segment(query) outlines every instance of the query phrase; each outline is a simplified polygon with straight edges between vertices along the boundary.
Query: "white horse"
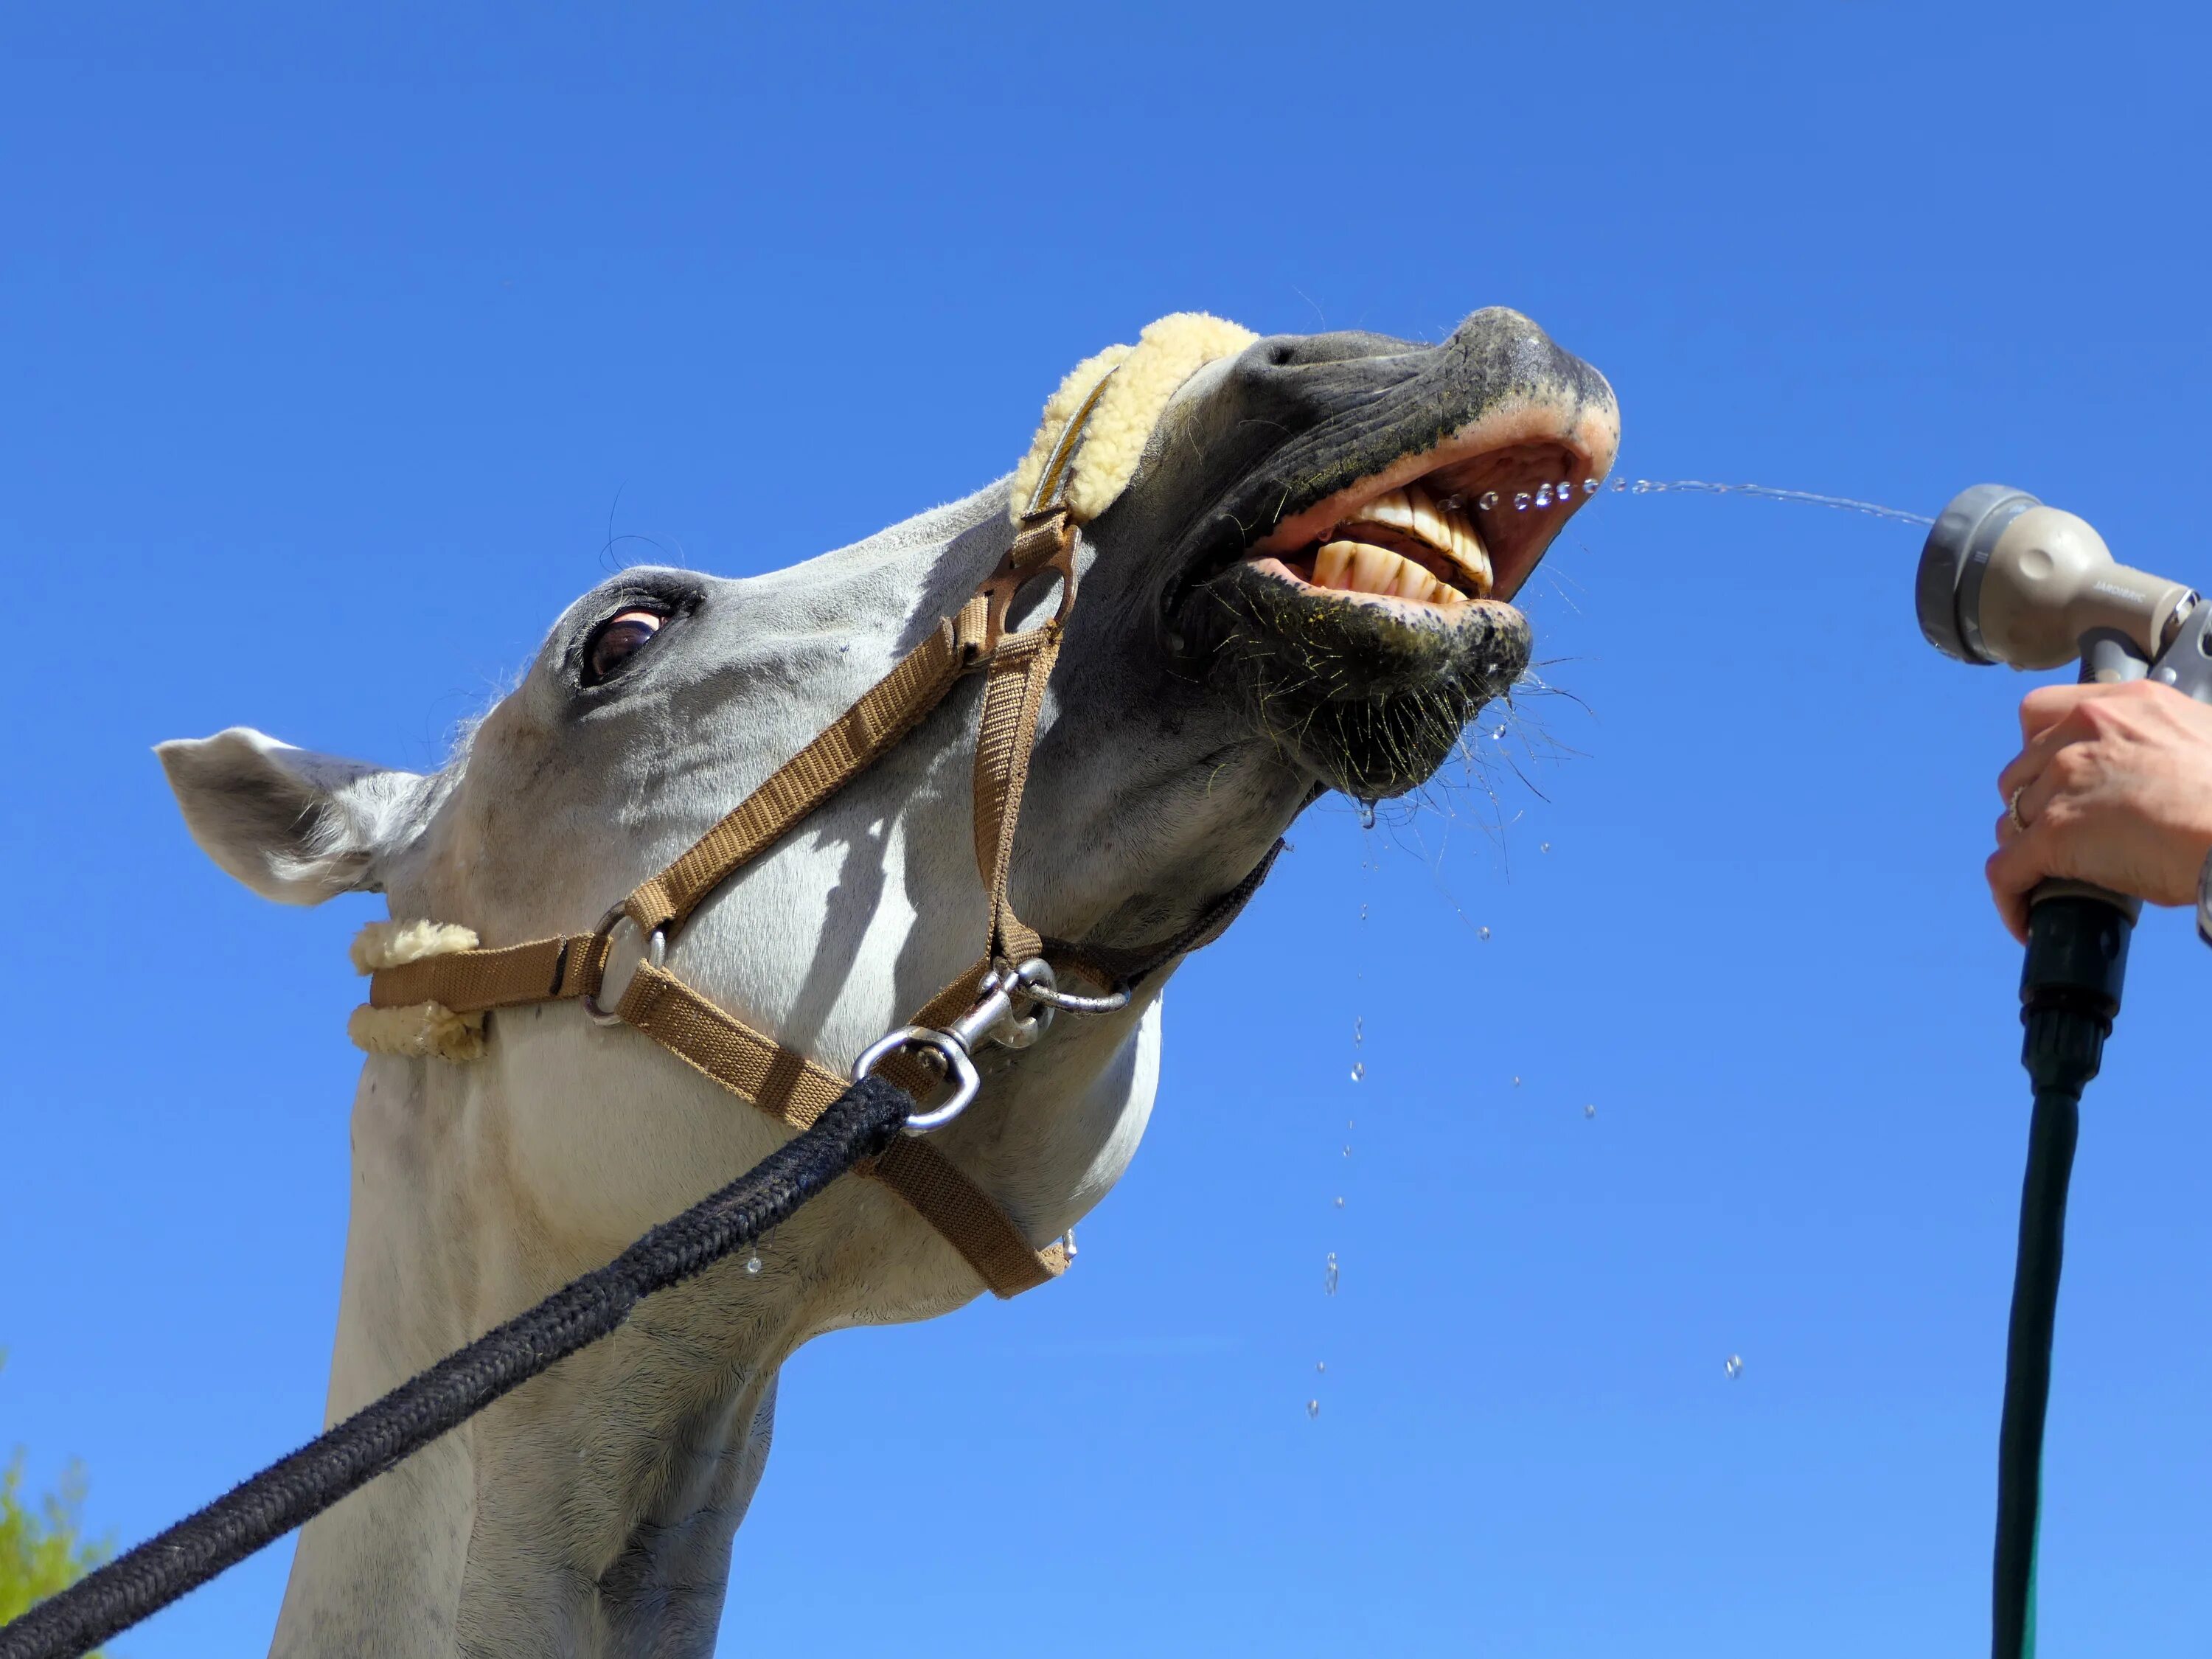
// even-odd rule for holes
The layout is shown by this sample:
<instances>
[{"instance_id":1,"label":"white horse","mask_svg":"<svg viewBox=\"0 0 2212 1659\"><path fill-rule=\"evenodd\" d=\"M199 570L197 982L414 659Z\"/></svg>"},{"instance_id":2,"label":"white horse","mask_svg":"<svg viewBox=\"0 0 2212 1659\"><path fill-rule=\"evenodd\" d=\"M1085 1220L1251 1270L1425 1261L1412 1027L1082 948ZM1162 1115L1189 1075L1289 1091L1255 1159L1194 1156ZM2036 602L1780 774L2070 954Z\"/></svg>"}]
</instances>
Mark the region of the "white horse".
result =
<instances>
[{"instance_id":1,"label":"white horse","mask_svg":"<svg viewBox=\"0 0 2212 1659\"><path fill-rule=\"evenodd\" d=\"M1012 867L1019 913L1049 936L1113 947L1168 938L1246 877L1301 808L1327 787L1374 799L1413 788L1440 763L1466 722L1525 669L1527 623L1506 601L1617 446L1617 413L1607 383L1515 312L1488 309L1434 347L1354 332L1263 338L1176 319L1146 331L1078 458L1082 586L1042 715ZM489 945L590 929L611 902L665 864L962 604L1012 541L1005 482L792 568L741 581L634 568L583 597L556 623L528 672L439 772L423 776L322 756L239 728L160 751L191 833L218 865L266 898L309 904L344 891L385 891L393 916L467 925ZM819 1332L943 1314L984 1288L968 1261L882 1184L845 1179L778 1231L757 1273L732 1261L644 1304L632 1320L305 1527L271 1650L285 1655L703 1655L712 1651L736 1531L766 1459L780 1364ZM352 1114L354 1194L327 1413L333 1422L579 1274L766 1155L788 1133L639 1036L561 1004L494 1013L479 1061L371 1054ZM984 906L969 815L976 690L968 682L902 744L717 893L681 934L671 966L749 1023L837 1071L973 961ZM1160 1065L1159 974L1122 1013L1060 1024L991 1074L981 1102L932 1140L1039 1245L1073 1226L1121 1176L1145 1127Z\"/></svg>"}]
</instances>

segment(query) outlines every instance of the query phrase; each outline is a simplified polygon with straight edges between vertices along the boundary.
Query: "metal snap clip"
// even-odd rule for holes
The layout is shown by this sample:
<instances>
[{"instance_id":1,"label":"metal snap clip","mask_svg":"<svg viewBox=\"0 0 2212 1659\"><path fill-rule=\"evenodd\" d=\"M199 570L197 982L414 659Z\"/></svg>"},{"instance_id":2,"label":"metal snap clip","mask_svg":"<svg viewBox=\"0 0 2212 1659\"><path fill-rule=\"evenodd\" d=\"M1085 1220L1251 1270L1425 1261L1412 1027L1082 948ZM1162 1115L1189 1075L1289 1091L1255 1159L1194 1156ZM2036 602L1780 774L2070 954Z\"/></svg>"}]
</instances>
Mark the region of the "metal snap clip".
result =
<instances>
[{"instance_id":1,"label":"metal snap clip","mask_svg":"<svg viewBox=\"0 0 2212 1659\"><path fill-rule=\"evenodd\" d=\"M908 1026L890 1032L864 1050L853 1066L852 1080L859 1083L890 1054L905 1048L919 1048L935 1054L943 1062L954 1087L951 1096L939 1105L907 1116L903 1132L915 1135L927 1133L955 1120L980 1092L981 1077L966 1047L955 1035L927 1027Z\"/></svg>"},{"instance_id":2,"label":"metal snap clip","mask_svg":"<svg viewBox=\"0 0 2212 1659\"><path fill-rule=\"evenodd\" d=\"M1133 988L1124 982L1103 996L1093 997L1059 990L1053 969L1041 958L1031 958L1012 969L1014 994L1025 997L1044 1010L1058 1010L1085 1015L1097 1015L1117 1012L1128 1006Z\"/></svg>"}]
</instances>

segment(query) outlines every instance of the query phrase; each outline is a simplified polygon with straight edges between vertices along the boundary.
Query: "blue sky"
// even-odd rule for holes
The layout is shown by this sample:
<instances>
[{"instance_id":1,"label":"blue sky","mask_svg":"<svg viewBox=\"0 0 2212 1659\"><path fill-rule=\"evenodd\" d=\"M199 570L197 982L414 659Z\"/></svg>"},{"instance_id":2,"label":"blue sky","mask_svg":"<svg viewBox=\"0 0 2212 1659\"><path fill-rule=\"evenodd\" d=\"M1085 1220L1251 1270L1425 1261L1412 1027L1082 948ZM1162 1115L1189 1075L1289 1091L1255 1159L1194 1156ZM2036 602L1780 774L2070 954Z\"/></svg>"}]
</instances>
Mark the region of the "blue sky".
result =
<instances>
[{"instance_id":1,"label":"blue sky","mask_svg":"<svg viewBox=\"0 0 2212 1659\"><path fill-rule=\"evenodd\" d=\"M1355 325L1432 338L1481 304L1520 307L1613 380L1631 476L1748 480L1934 509L1968 483L2008 481L2087 515L2130 562L2209 582L2196 483L2206 429L2203 16L2185 9L1826 3L1556 9L1450 6L12 8L0 25L0 549L14 613L0 838L14 946L0 955L11 1059L0 1089L0 1447L21 1442L37 1480L83 1459L91 1524L129 1543L295 1443L317 1425L342 1246L351 1075L343 943L372 902L279 911L228 884L187 842L147 748L242 720L315 747L420 766L518 670L550 618L615 562L648 557L742 574L839 544L1007 470L1065 368L1165 311L1206 307L1268 332ZM735 1560L725 1650L940 1654L1939 1655L1984 1645L1996 1419L2025 1109L2008 942L1978 878L2022 679L1938 659L1911 624L1912 530L1768 502L1644 496L1594 503L1528 592L1553 696L1368 836L1341 800L1316 806L1253 912L1171 988L1161 1109L1063 1285L927 1326L829 1338L789 1365L774 1459ZM2142 927L2122 1025L2084 1117L2054 1389L2042 1595L2049 1651L2200 1654L2212 1542L2212 1149L2201 1047L2212 964L2176 915ZM252 1651L270 1626L289 1552L273 1549L120 1644L131 1659Z\"/></svg>"}]
</instances>

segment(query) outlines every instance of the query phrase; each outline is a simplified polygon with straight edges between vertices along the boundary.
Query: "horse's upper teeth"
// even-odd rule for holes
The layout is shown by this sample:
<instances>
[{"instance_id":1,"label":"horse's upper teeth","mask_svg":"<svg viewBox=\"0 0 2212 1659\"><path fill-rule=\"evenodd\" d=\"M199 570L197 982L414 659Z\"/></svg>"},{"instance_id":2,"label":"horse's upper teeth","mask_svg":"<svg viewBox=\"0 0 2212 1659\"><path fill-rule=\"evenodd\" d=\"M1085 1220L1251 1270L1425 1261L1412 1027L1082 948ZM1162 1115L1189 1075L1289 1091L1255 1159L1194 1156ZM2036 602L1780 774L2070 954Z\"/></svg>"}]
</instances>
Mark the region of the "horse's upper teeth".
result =
<instances>
[{"instance_id":1,"label":"horse's upper teeth","mask_svg":"<svg viewBox=\"0 0 2212 1659\"><path fill-rule=\"evenodd\" d=\"M1472 525L1460 512L1438 507L1418 484L1385 493L1354 512L1346 523L1373 522L1405 531L1449 556L1456 564L1479 577L1481 592L1488 592L1494 576L1486 551Z\"/></svg>"},{"instance_id":2,"label":"horse's upper teeth","mask_svg":"<svg viewBox=\"0 0 2212 1659\"><path fill-rule=\"evenodd\" d=\"M1494 580L1490 560L1471 525L1456 512L1440 508L1416 485L1384 494L1355 511L1315 556L1313 584L1324 588L1443 605L1458 604L1488 594ZM1451 580L1441 580L1413 559L1360 538L1356 526L1363 523L1377 525L1419 542L1444 557L1456 574Z\"/></svg>"}]
</instances>

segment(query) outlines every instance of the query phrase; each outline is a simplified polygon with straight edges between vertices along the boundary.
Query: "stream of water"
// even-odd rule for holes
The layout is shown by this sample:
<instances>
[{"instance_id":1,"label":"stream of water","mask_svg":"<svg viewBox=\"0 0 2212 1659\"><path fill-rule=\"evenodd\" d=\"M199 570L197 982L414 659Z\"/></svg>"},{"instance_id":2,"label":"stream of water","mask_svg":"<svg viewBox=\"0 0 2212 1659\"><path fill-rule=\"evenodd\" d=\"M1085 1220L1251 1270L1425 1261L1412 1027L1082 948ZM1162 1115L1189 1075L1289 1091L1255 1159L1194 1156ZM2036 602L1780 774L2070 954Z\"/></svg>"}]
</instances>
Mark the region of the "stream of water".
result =
<instances>
[{"instance_id":1,"label":"stream of water","mask_svg":"<svg viewBox=\"0 0 2212 1659\"><path fill-rule=\"evenodd\" d=\"M1438 504L1450 510L1471 506L1478 512L1543 510L1571 501L1577 494L1586 497L1607 490L1614 494L1697 493L1735 495L1796 502L1858 513L1884 520L1923 526L1934 524L1931 517L1863 501L1753 483L1729 483L1693 479L1656 480L1620 476L1606 482L1595 477L1539 484L1534 490L1517 491L1509 497L1490 490L1469 502L1463 497L1448 497Z\"/></svg>"},{"instance_id":2,"label":"stream of water","mask_svg":"<svg viewBox=\"0 0 2212 1659\"><path fill-rule=\"evenodd\" d=\"M1437 504L1449 511L1472 507L1477 513L1543 510L1605 491L1623 495L1669 493L1720 495L1794 502L1860 514L1883 520L1924 527L1933 525L1932 517L1864 501L1754 483L1730 483L1693 479L1656 480L1615 476L1608 482L1592 477L1545 483L1508 497L1490 490L1470 502L1462 496L1444 497ZM1375 890L1371 880L1364 879L1359 949L1355 970L1355 1002L1364 1002L1367 923ZM1373 801L1358 801L1363 835L1362 870L1367 877L1380 867L1375 843L1376 809ZM1357 1086L1366 1076L1364 1014L1354 1007L1351 1082ZM1339 1255L1334 1249L1326 1253L1322 1287L1325 1297L1336 1297L1340 1281ZM1308 1418L1318 1418L1322 1407L1318 1383L1328 1370L1325 1359L1315 1363L1316 1393L1305 1401ZM1729 1355L1723 1369L1729 1381L1741 1376L1744 1363L1739 1355ZM1342 1212L1346 1200L1340 1192L1333 1199L1332 1211ZM1595 1118L1595 1104L1583 1105L1584 1118ZM1478 938L1487 941L1492 933L1486 926L1478 929ZM1347 1141L1341 1155L1350 1159L1353 1149ZM1545 842L1539 849L1548 854L1551 843ZM1511 1083L1518 1088L1522 1079L1516 1074Z\"/></svg>"}]
</instances>

